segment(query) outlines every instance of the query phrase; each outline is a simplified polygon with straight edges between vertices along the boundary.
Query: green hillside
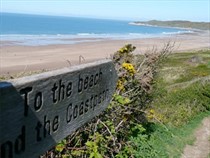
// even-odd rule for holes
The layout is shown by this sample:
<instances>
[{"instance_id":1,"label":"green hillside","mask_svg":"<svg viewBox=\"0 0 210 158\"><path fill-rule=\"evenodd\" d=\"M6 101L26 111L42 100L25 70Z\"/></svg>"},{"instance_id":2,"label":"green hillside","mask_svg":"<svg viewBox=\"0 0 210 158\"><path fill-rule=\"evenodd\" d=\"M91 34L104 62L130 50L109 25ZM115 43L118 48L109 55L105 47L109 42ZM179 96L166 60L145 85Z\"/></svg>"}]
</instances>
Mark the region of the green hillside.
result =
<instances>
[{"instance_id":1,"label":"green hillside","mask_svg":"<svg viewBox=\"0 0 210 158\"><path fill-rule=\"evenodd\" d=\"M138 21L133 23L138 24L152 25L159 26L174 27L190 28L197 29L206 30L210 30L210 22L199 22L183 21L178 21L180 20L174 21L164 21L153 20L149 21Z\"/></svg>"}]
</instances>

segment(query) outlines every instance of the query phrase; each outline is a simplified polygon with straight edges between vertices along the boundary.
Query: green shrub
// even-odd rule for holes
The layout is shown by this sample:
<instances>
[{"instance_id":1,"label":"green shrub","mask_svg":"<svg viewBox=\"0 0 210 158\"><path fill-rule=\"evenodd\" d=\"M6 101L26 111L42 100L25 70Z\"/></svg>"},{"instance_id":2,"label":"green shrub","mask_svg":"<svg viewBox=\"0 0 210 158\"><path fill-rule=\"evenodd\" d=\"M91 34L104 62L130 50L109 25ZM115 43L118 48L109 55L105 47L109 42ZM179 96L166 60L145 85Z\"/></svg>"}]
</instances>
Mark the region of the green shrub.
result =
<instances>
[{"instance_id":1,"label":"green shrub","mask_svg":"<svg viewBox=\"0 0 210 158\"><path fill-rule=\"evenodd\" d=\"M159 53L154 53L142 55L133 55L132 53L136 48L130 44L128 44L115 53L112 60L115 64L119 79L117 85L116 91L108 108L100 115L68 137L49 152L41 157L46 158L50 154L60 158L86 157L99 158L103 157L130 158L148 158L159 157L163 158L171 156L174 157L179 157L185 144L192 142L193 139L191 135L195 126L190 125L189 127L183 125L189 125L191 120L200 113L210 110L210 83L206 82L197 82L190 84L184 88L179 86L169 90L168 86L174 82L167 83L164 77L163 78L159 75L161 71L165 67L181 66L188 71L175 82L179 82L188 81L198 76L203 76L199 74L192 74L191 72L195 72L209 73L209 69L204 63L196 66L191 66L185 63L193 54L179 54L180 56L172 54L169 58L171 60L166 60L171 48L169 44Z\"/></svg>"},{"instance_id":2,"label":"green shrub","mask_svg":"<svg viewBox=\"0 0 210 158\"><path fill-rule=\"evenodd\" d=\"M145 129L138 124L143 122L147 122L147 118L145 116L146 105L153 99L150 97L152 90L153 79L157 71L156 70L159 64L165 57L167 53L167 49L164 49L162 52L158 53L145 54L144 56L135 56L131 53L136 49L131 44L127 44L113 55L113 61L118 74L118 81L116 91L111 102L106 111L98 117L94 119L90 123L79 129L73 134L66 138L66 144L59 144L50 152L61 157L67 156L72 157L92 157L96 158L107 157L131 157L137 148L138 142L144 141L143 145L148 145L140 149L143 151L152 151L146 141L149 137L141 133ZM130 143L132 139L129 137L137 131L136 139L136 143ZM137 156L139 152L135 152Z\"/></svg>"}]
</instances>

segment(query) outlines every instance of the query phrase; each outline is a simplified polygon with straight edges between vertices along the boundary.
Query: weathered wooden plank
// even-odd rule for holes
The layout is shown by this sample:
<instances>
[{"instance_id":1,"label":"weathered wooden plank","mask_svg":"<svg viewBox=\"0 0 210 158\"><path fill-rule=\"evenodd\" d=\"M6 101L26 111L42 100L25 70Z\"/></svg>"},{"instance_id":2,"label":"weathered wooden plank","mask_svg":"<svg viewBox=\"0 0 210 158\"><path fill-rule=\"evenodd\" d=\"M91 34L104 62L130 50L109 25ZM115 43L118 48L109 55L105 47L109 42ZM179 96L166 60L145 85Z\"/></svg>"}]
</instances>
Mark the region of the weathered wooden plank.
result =
<instances>
[{"instance_id":1,"label":"weathered wooden plank","mask_svg":"<svg viewBox=\"0 0 210 158\"><path fill-rule=\"evenodd\" d=\"M103 60L96 62L49 72L0 83L0 136L1 158L32 158L37 157L53 146L58 142L70 134L85 123L103 111L108 105L116 86L117 76L113 63L109 60Z\"/></svg>"}]
</instances>

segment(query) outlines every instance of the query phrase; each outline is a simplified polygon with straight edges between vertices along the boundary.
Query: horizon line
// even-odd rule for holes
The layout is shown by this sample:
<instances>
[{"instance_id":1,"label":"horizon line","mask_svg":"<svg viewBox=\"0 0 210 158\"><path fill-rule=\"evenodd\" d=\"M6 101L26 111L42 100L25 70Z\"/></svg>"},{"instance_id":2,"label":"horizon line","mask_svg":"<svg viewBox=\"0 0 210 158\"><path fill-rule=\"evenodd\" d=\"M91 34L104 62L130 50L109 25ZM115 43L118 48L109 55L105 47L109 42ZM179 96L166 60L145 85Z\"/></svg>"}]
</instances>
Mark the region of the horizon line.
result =
<instances>
[{"instance_id":1,"label":"horizon line","mask_svg":"<svg viewBox=\"0 0 210 158\"><path fill-rule=\"evenodd\" d=\"M10 12L0 11L1 15L2 13L11 14L15 14L32 15L48 16L57 17L64 17L81 18L95 19L108 20L112 20L134 22L144 22L156 20L157 21L184 21L195 22L199 22L210 23L210 19L209 21L195 21L184 19L180 20L182 19L177 20L179 19L173 20L166 20L154 19L150 19L142 18L142 20L137 20L137 19L135 20L131 18L130 17L130 21L129 18L124 19L120 18L102 17L96 17L88 15L84 16L86 15L57 15L53 14L41 13L34 13L18 12Z\"/></svg>"}]
</instances>

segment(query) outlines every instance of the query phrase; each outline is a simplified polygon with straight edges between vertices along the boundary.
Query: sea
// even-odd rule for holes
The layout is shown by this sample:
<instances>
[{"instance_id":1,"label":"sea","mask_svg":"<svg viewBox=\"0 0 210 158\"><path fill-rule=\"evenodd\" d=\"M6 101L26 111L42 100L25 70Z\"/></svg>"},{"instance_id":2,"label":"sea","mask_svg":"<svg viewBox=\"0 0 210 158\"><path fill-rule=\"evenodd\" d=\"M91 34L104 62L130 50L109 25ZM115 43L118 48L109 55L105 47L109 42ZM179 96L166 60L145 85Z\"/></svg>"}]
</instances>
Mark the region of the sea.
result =
<instances>
[{"instance_id":1,"label":"sea","mask_svg":"<svg viewBox=\"0 0 210 158\"><path fill-rule=\"evenodd\" d=\"M27 14L5 13L0 12L0 40L1 44L13 44L22 45L37 46L41 45L62 44L72 44L84 42L98 41L110 39L132 39L147 38L167 36L176 34L187 33L191 32L191 30L172 28L159 27L151 26L142 26L132 25L130 21L99 19L88 18L60 16L34 15ZM8 42L2 42L4 41L10 41Z\"/></svg>"}]
</instances>

